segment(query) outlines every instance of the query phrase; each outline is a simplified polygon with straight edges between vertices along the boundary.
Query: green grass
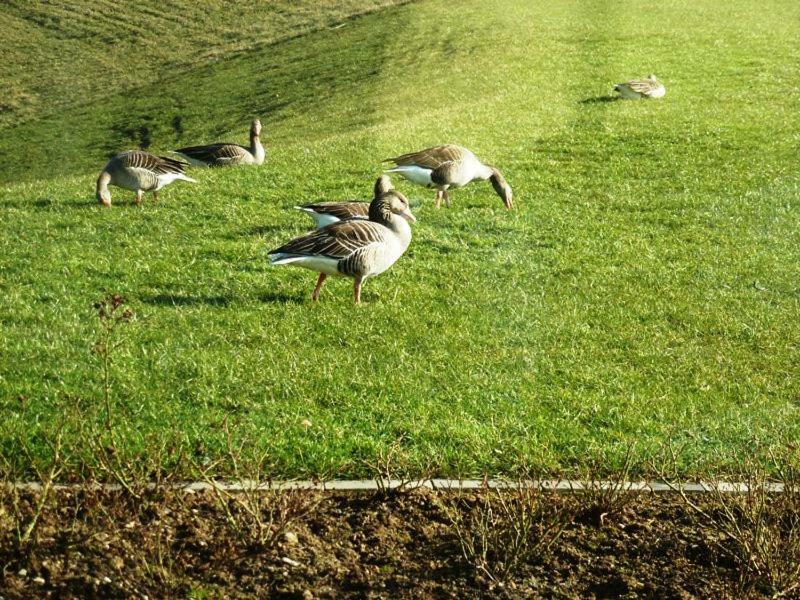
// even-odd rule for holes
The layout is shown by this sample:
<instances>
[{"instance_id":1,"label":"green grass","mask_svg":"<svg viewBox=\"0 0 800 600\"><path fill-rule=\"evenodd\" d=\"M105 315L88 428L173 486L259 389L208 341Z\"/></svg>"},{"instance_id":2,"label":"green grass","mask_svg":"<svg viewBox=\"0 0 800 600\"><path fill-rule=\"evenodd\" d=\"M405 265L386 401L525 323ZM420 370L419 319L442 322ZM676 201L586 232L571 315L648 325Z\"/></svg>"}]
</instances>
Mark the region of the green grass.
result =
<instances>
[{"instance_id":1,"label":"green grass","mask_svg":"<svg viewBox=\"0 0 800 600\"><path fill-rule=\"evenodd\" d=\"M789 2L590 2L466 1L455 15L451 3L427 0L390 8L294 38L178 68L164 80L103 96L0 131L0 154L4 159L0 238L0 455L13 458L24 441L38 461L50 451L44 441L59 413L80 411L84 423L102 423L102 376L92 346L100 328L91 303L112 291L125 295L138 318L120 329L111 387L121 454L138 461L156 439L173 438L199 456L220 456L226 419L250 456L266 450L275 476L359 476L391 452L398 470L454 475L499 474L530 466L542 472L561 472L591 464L613 471L632 442L640 459L671 445L681 448L680 467L685 474L731 471L742 457L785 446L800 437L800 322L797 133L800 122L800 6ZM310 226L291 206L301 201L368 196L383 157L442 142L462 143L502 169L515 191L516 212L508 213L486 183L453 192L453 209L434 210L431 192L396 182L413 201L422 201L410 250L388 273L367 283L362 308L353 307L349 280L329 281L317 306L309 301L315 275L299 269L267 267L265 252ZM260 168L194 172L201 183L168 187L157 204L131 205L131 193L112 189L115 207L105 211L93 202L93 182L107 155L133 145L139 127L146 124L153 152L223 134L242 139L254 114L266 124L267 162ZM612 83L651 72L658 74L669 90L661 102L606 102ZM68 428L73 474L88 461L72 416Z\"/></svg>"}]
</instances>

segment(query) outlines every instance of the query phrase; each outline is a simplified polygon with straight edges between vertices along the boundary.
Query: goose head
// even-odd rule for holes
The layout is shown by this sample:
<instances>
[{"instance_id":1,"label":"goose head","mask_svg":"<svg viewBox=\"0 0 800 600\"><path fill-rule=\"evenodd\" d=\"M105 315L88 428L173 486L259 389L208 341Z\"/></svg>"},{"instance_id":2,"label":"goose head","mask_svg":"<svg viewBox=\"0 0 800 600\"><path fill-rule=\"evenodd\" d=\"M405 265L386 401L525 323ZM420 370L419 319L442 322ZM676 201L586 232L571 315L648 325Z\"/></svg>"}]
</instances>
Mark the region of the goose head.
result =
<instances>
[{"instance_id":1,"label":"goose head","mask_svg":"<svg viewBox=\"0 0 800 600\"><path fill-rule=\"evenodd\" d=\"M512 189L499 170L494 167L490 166L491 172L490 181L495 191L503 201L507 209L511 210L513 207L513 193Z\"/></svg>"},{"instance_id":2,"label":"goose head","mask_svg":"<svg viewBox=\"0 0 800 600\"><path fill-rule=\"evenodd\" d=\"M96 186L96 198L98 202L107 207L111 207L111 197L108 185L111 179L110 175L107 171L103 171L98 178Z\"/></svg>"},{"instance_id":3,"label":"goose head","mask_svg":"<svg viewBox=\"0 0 800 600\"><path fill-rule=\"evenodd\" d=\"M397 215L405 219L409 222L416 222L416 219L410 210L408 199L401 193L394 189L388 176L382 175L376 180L375 187L375 195L370 205L369 212L369 219L380 222L390 222L393 215Z\"/></svg>"},{"instance_id":4,"label":"goose head","mask_svg":"<svg viewBox=\"0 0 800 600\"><path fill-rule=\"evenodd\" d=\"M647 79L651 82L654 83L658 82L657 81L657 78L655 74L650 74Z\"/></svg>"},{"instance_id":5,"label":"goose head","mask_svg":"<svg viewBox=\"0 0 800 600\"><path fill-rule=\"evenodd\" d=\"M254 119L251 124L250 133L251 138L259 137L261 132L261 124L259 119Z\"/></svg>"}]
</instances>

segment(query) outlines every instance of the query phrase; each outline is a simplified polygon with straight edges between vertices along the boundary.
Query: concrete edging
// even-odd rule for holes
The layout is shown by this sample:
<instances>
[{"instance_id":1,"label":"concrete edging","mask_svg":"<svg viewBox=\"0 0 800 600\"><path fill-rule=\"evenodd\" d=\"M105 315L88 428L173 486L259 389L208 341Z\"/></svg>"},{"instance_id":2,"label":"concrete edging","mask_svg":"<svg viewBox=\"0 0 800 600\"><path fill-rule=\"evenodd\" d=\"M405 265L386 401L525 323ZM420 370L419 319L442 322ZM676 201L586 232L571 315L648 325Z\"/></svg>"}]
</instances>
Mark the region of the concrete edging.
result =
<instances>
[{"instance_id":1,"label":"concrete edging","mask_svg":"<svg viewBox=\"0 0 800 600\"><path fill-rule=\"evenodd\" d=\"M565 480L529 480L523 481L467 479L443 479L435 478L422 480L390 479L336 480L326 481L302 480L267 481L245 480L227 482L222 480L210 482L202 481L165 484L172 489L194 492L206 491L214 488L228 492L293 490L358 492L362 491L428 489L446 491L493 489L497 490L522 488L556 492L579 492L587 490L609 490L658 493L682 491L688 493L747 493L751 488L748 483L723 481L670 483L657 481ZM752 486L754 490L761 489L774 493L783 493L784 483L775 482ZM14 484L5 484L20 490L40 491L44 488L39 482L22 482ZM87 486L82 484L52 484L51 490L79 490ZM97 484L91 484L91 489L118 491L124 488L119 484ZM150 490L156 487L154 483L147 486Z\"/></svg>"}]
</instances>

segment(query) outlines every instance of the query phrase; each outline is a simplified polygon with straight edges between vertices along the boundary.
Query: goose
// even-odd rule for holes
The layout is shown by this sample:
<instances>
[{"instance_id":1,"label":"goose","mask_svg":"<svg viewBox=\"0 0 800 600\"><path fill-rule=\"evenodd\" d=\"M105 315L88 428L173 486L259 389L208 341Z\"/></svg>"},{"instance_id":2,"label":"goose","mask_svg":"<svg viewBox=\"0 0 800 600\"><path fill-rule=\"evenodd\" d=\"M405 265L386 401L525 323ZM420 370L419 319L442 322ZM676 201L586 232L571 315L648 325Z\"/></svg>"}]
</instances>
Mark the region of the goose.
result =
<instances>
[{"instance_id":1,"label":"goose","mask_svg":"<svg viewBox=\"0 0 800 600\"><path fill-rule=\"evenodd\" d=\"M656 98L660 98L664 96L666 92L664 85L658 81L656 75L650 74L647 79L641 80L633 80L618 84L614 87L614 91L617 91L622 99Z\"/></svg>"},{"instance_id":2,"label":"goose","mask_svg":"<svg viewBox=\"0 0 800 600\"><path fill-rule=\"evenodd\" d=\"M410 243L412 235L409 223L417 221L409 209L407 198L393 189L390 178L383 175L375 182L374 197L369 206L369 220L354 219L337 222L303 235L268 253L270 265L293 265L319 272L317 283L312 295L312 301L318 301L322 285L329 275L348 276L354 278L354 300L357 305L361 303L361 288L364 281L387 270L403 255Z\"/></svg>"},{"instance_id":3,"label":"goose","mask_svg":"<svg viewBox=\"0 0 800 600\"><path fill-rule=\"evenodd\" d=\"M370 203L359 201L345 201L341 202L320 202L293 207L296 209L304 212L310 216L314 220L316 228L321 228L336 222L351 219L368 219Z\"/></svg>"},{"instance_id":4,"label":"goose","mask_svg":"<svg viewBox=\"0 0 800 600\"><path fill-rule=\"evenodd\" d=\"M250 146L246 147L232 143L215 143L206 145L186 147L174 151L174 153L182 157L194 166L209 167L227 166L244 164L251 165L261 165L265 157L265 152L259 138L261 130L261 122L257 119L252 121L250 129Z\"/></svg>"},{"instance_id":5,"label":"goose","mask_svg":"<svg viewBox=\"0 0 800 600\"><path fill-rule=\"evenodd\" d=\"M109 184L136 192L135 203L140 204L144 192L149 191L153 193L153 199L157 201L157 191L176 180L181 180L196 183L194 179L190 178L184 174L185 163L171 158L158 156L139 150L134 150L121 153L113 157L107 164L99 175L96 185L96 199L106 207L111 207L111 196L108 188Z\"/></svg>"},{"instance_id":6,"label":"goose","mask_svg":"<svg viewBox=\"0 0 800 600\"><path fill-rule=\"evenodd\" d=\"M509 210L513 208L513 191L499 170L492 166L484 164L468 149L457 145L443 145L383 160L397 165L385 172L390 173L397 173L414 184L437 188L436 207L440 208L442 198L449 207L450 204L448 189L461 187L474 180L490 180L494 189Z\"/></svg>"}]
</instances>

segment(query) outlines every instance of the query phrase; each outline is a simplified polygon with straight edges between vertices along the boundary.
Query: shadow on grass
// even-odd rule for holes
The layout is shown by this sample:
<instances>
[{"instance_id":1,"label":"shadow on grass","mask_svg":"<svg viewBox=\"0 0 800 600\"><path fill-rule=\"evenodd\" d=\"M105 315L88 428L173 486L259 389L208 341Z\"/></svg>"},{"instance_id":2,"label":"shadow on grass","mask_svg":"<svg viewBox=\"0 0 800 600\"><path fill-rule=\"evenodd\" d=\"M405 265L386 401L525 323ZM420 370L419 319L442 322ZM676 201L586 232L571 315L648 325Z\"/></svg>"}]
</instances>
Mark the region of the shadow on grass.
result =
<instances>
[{"instance_id":1,"label":"shadow on grass","mask_svg":"<svg viewBox=\"0 0 800 600\"><path fill-rule=\"evenodd\" d=\"M277 225L268 225L256 226L249 228L245 230L244 235L251 236L261 236L277 232L286 232L288 228L286 225Z\"/></svg>"},{"instance_id":2,"label":"shadow on grass","mask_svg":"<svg viewBox=\"0 0 800 600\"><path fill-rule=\"evenodd\" d=\"M142 297L142 301L148 304L163 306L194 306L199 305L220 306L227 306L231 303L231 298L226 296L192 296L168 294L161 294L153 296Z\"/></svg>"},{"instance_id":3,"label":"shadow on grass","mask_svg":"<svg viewBox=\"0 0 800 600\"><path fill-rule=\"evenodd\" d=\"M595 104L615 102L621 99L616 96L607 95L605 96L599 96L587 98L579 101L582 104Z\"/></svg>"},{"instance_id":4,"label":"shadow on grass","mask_svg":"<svg viewBox=\"0 0 800 600\"><path fill-rule=\"evenodd\" d=\"M291 295L281 292L269 291L258 296L258 299L262 302L286 304L301 304L305 302L305 296Z\"/></svg>"},{"instance_id":5,"label":"shadow on grass","mask_svg":"<svg viewBox=\"0 0 800 600\"><path fill-rule=\"evenodd\" d=\"M55 209L62 210L66 208L78 208L82 209L88 207L97 206L100 204L94 199L87 200L84 196L80 199L75 201L60 202L52 198L39 198L33 201L27 200L11 200L0 203L3 207L34 211L45 210L53 210Z\"/></svg>"}]
</instances>

